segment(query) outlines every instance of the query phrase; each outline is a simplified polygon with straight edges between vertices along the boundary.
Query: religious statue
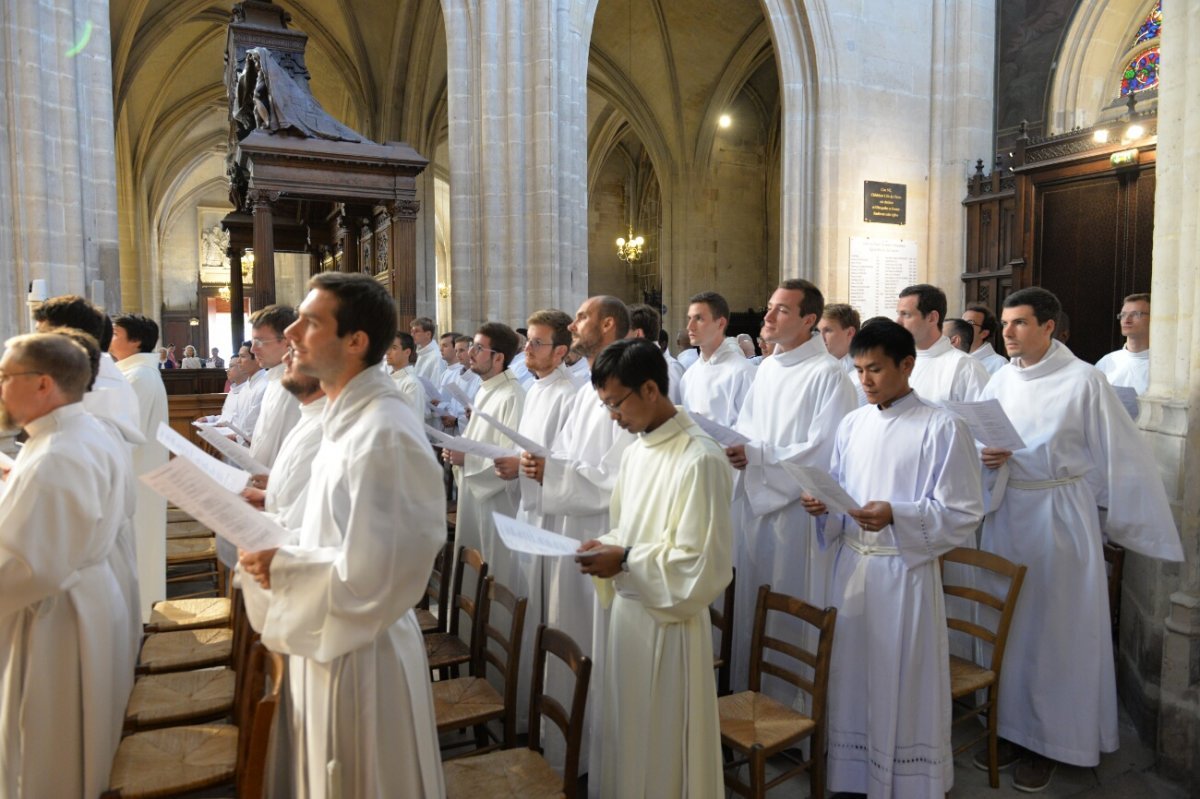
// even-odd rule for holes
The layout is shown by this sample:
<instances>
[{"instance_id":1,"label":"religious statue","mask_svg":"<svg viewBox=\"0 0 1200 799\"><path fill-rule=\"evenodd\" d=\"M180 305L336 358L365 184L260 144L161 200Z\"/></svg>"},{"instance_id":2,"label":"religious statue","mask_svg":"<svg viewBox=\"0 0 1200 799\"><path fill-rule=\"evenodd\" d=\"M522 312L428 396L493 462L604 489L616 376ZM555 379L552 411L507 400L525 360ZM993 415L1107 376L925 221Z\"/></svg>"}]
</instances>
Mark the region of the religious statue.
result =
<instances>
[{"instance_id":1,"label":"religious statue","mask_svg":"<svg viewBox=\"0 0 1200 799\"><path fill-rule=\"evenodd\" d=\"M272 134L285 133L302 137L353 142L366 142L363 136L330 116L305 87L300 85L289 73L278 64L272 52L268 48L256 47L246 51L245 67L238 75L237 99L234 115L242 136L257 128Z\"/></svg>"}]
</instances>

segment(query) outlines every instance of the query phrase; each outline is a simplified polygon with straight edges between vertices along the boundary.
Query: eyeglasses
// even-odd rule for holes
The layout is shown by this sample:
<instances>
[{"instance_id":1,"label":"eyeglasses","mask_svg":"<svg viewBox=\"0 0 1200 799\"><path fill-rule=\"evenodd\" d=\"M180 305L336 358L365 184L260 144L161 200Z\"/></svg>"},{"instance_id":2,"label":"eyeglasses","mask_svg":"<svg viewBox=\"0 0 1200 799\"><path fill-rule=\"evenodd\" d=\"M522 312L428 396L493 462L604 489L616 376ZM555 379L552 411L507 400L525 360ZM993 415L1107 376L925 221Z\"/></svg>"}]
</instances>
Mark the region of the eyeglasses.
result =
<instances>
[{"instance_id":1,"label":"eyeglasses","mask_svg":"<svg viewBox=\"0 0 1200 799\"><path fill-rule=\"evenodd\" d=\"M630 390L627 394L618 401L614 403L612 403L601 401L601 406L610 413L619 414L621 405L634 394L636 393L636 390Z\"/></svg>"},{"instance_id":2,"label":"eyeglasses","mask_svg":"<svg viewBox=\"0 0 1200 799\"><path fill-rule=\"evenodd\" d=\"M498 352L491 348L483 346L477 343L471 343L468 348L468 352L472 354L482 351L485 351L493 353Z\"/></svg>"},{"instance_id":3,"label":"eyeglasses","mask_svg":"<svg viewBox=\"0 0 1200 799\"><path fill-rule=\"evenodd\" d=\"M274 342L283 341L284 337L280 336L265 339L259 338L252 338L251 341L253 346L261 346L267 343Z\"/></svg>"},{"instance_id":4,"label":"eyeglasses","mask_svg":"<svg viewBox=\"0 0 1200 799\"><path fill-rule=\"evenodd\" d=\"M1127 318L1135 321L1147 316L1150 314L1145 311L1131 311L1127 312L1121 312L1116 315L1117 321L1122 321Z\"/></svg>"},{"instance_id":5,"label":"eyeglasses","mask_svg":"<svg viewBox=\"0 0 1200 799\"><path fill-rule=\"evenodd\" d=\"M44 372L31 370L29 371L9 373L0 372L0 385L2 385L11 379L17 377L31 375L41 375L45 374Z\"/></svg>"},{"instance_id":6,"label":"eyeglasses","mask_svg":"<svg viewBox=\"0 0 1200 799\"><path fill-rule=\"evenodd\" d=\"M542 347L553 346L553 342L546 342L534 339L529 339L526 343L526 349L537 349Z\"/></svg>"}]
</instances>

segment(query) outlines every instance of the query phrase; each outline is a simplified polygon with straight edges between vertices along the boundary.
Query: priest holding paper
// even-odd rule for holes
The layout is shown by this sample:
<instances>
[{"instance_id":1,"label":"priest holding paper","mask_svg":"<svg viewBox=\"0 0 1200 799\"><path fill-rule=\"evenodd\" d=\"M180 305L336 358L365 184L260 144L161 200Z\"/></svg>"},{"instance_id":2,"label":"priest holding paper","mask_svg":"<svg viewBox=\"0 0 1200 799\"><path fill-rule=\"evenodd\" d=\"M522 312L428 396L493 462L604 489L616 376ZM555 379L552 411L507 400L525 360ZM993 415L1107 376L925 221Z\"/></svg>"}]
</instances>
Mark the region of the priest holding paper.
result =
<instances>
[{"instance_id":1,"label":"priest holding paper","mask_svg":"<svg viewBox=\"0 0 1200 799\"><path fill-rule=\"evenodd\" d=\"M283 357L289 346L282 332L296 320L296 309L285 305L270 305L255 312L251 317L253 335L251 350L256 360L266 372L266 386L263 393L260 411L251 434L250 453L253 458L270 469L286 436L299 420L299 405L295 397L281 385L284 373Z\"/></svg>"},{"instance_id":2,"label":"priest holding paper","mask_svg":"<svg viewBox=\"0 0 1200 799\"><path fill-rule=\"evenodd\" d=\"M823 545L838 548L829 591L830 603L838 609L828 693L828 788L832 791L864 793L871 797L942 797L953 785L948 637L938 557L970 538L984 512L976 452L966 425L948 412L922 400L908 384L917 354L912 336L898 324L885 320L862 327L850 346L869 403L846 416L838 429L830 473L861 506L838 514L810 495L803 498L804 508L818 518L817 531Z\"/></svg>"},{"instance_id":3,"label":"priest holding paper","mask_svg":"<svg viewBox=\"0 0 1200 799\"><path fill-rule=\"evenodd\" d=\"M735 427L750 443L725 449L731 464L737 471L732 513L738 534L733 563L737 568L732 683L743 687L748 679L750 642L759 585L770 584L773 590L792 595L818 607L826 606L826 582L832 570L835 550L821 547L812 532L814 522L800 503L801 487L781 465L785 463L828 469L837 428L845 415L859 406L855 389L840 363L827 352L821 336L813 333L822 317L824 298L819 289L809 281L796 279L784 281L769 299L761 333L775 353L763 362L745 400ZM790 707L797 696L795 689L781 681L767 680L763 687L774 698ZM795 640L798 635L781 628L773 633ZM805 629L795 622L796 632Z\"/></svg>"},{"instance_id":4,"label":"priest holding paper","mask_svg":"<svg viewBox=\"0 0 1200 799\"><path fill-rule=\"evenodd\" d=\"M1171 561L1183 560L1183 552L1159 472L1147 445L1103 375L1053 338L1061 304L1051 292L1035 287L1013 292L1004 302L1001 328L1011 365L995 373L983 396L998 399L1026 446L1018 451L984 448L985 481L996 482L1007 472L1007 486L995 495L984 526L981 547L1028 567L1010 631L1001 681L999 717L1002 768L1023 758L1022 746L1033 755L1017 765L1013 784L1024 790L1040 790L1049 784L1058 761L1085 768L1098 765L1101 753L1115 751L1118 745L1117 701L1103 545L1103 538L1142 554ZM1099 508L1108 509L1103 521Z\"/></svg>"},{"instance_id":5,"label":"priest holding paper","mask_svg":"<svg viewBox=\"0 0 1200 799\"><path fill-rule=\"evenodd\" d=\"M667 365L655 343L632 338L607 347L592 364L592 380L601 402L621 428L639 437L625 452L610 508L615 529L581 545L580 571L596 578L598 596L611 610L601 697L603 708L603 759L598 775L593 767L588 783L598 778L601 797L724 797L719 725L708 605L722 593L731 579L732 530L728 500L733 486L724 450L669 401Z\"/></svg>"},{"instance_id":6,"label":"priest holding paper","mask_svg":"<svg viewBox=\"0 0 1200 799\"><path fill-rule=\"evenodd\" d=\"M269 648L288 654L292 729L297 732L293 780L299 797L441 797L444 791L424 641L412 609L422 595L435 557L445 539L445 509L437 466L418 421L405 411L389 377L376 368L396 333L395 301L368 275L331 272L314 277L296 323L286 330L299 371L319 379L329 403L322 418L323 442L312 464L312 478L297 544L241 555L242 570L269 591L269 604L261 637Z\"/></svg>"}]
</instances>

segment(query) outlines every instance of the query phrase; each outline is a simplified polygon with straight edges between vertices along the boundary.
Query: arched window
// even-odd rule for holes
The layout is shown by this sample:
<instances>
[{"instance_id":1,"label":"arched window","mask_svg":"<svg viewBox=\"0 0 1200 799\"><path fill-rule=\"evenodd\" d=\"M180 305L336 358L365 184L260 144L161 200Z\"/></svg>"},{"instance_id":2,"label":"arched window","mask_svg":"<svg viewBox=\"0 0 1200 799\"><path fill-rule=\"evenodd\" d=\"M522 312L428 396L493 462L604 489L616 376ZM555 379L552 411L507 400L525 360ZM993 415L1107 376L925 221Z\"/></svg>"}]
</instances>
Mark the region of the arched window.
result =
<instances>
[{"instance_id":1,"label":"arched window","mask_svg":"<svg viewBox=\"0 0 1200 799\"><path fill-rule=\"evenodd\" d=\"M1133 44L1135 46L1154 39L1158 39L1160 35L1162 20L1162 7L1161 0L1157 1L1153 9L1149 13L1138 30L1135 38Z\"/></svg>"},{"instance_id":2,"label":"arched window","mask_svg":"<svg viewBox=\"0 0 1200 799\"><path fill-rule=\"evenodd\" d=\"M1123 97L1157 87L1159 82L1159 49L1158 42L1161 34L1162 16L1162 0L1157 1L1136 32L1131 48L1139 48L1148 43L1152 46L1141 48L1128 60L1121 75L1120 96Z\"/></svg>"}]
</instances>

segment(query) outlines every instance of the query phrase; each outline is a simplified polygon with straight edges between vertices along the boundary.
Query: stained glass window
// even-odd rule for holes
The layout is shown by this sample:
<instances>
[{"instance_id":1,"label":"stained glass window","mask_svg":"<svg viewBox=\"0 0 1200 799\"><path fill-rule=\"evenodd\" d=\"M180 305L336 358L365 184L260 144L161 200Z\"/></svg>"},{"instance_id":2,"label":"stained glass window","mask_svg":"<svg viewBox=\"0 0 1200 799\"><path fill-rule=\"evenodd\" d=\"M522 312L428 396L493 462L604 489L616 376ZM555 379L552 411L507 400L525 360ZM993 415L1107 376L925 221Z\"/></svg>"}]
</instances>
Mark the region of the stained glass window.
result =
<instances>
[{"instance_id":1,"label":"stained glass window","mask_svg":"<svg viewBox=\"0 0 1200 799\"><path fill-rule=\"evenodd\" d=\"M1155 87L1159 81L1159 49L1157 45L1142 52L1133 58L1126 66L1122 76L1121 89L1121 97Z\"/></svg>"},{"instance_id":2,"label":"stained glass window","mask_svg":"<svg viewBox=\"0 0 1200 799\"><path fill-rule=\"evenodd\" d=\"M1162 7L1161 0L1158 0L1153 8L1137 31L1137 35L1133 44L1136 45L1158 38L1160 34L1162 21Z\"/></svg>"}]
</instances>

